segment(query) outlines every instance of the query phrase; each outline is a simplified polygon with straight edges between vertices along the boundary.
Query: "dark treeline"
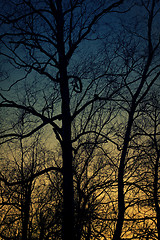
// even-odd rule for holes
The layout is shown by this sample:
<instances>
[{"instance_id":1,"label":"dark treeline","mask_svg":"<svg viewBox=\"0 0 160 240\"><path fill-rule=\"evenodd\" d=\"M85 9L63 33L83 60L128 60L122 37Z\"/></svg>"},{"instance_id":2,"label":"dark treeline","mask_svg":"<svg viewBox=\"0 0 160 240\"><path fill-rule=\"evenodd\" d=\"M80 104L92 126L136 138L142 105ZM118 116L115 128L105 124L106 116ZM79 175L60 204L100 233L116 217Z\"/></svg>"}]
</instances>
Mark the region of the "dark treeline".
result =
<instances>
[{"instance_id":1,"label":"dark treeline","mask_svg":"<svg viewBox=\"0 0 160 240\"><path fill-rule=\"evenodd\" d=\"M160 162L160 22L160 1L154 0L121 0L117 1L65 0L16 0L8 1L2 0L0 4L0 59L1 63L0 74L0 122L1 126L0 133L1 144L0 171L0 239L31 240L49 240L53 239L72 240L110 239L114 240L127 239L160 239L160 178L159 174Z\"/></svg>"}]
</instances>

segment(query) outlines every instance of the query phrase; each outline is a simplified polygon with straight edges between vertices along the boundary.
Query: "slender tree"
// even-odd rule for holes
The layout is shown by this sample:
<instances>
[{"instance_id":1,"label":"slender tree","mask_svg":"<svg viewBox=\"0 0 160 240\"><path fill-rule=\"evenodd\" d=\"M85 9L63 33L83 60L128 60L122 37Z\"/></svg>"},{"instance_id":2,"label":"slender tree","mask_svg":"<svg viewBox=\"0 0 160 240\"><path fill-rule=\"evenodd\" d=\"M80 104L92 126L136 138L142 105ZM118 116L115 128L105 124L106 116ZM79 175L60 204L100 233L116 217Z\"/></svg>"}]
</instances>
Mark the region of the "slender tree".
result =
<instances>
[{"instance_id":1,"label":"slender tree","mask_svg":"<svg viewBox=\"0 0 160 240\"><path fill-rule=\"evenodd\" d=\"M143 110L142 119L141 123L136 123L137 128L138 130L137 135L141 136L141 151L143 152L142 159L144 158L144 163L142 162L140 166L141 166L142 170L144 167L144 172L142 181L143 185L141 183L139 187L141 189L142 189L146 197L146 205L150 210L151 208L150 212L153 212L154 217L156 221L157 230L151 232L151 234L156 234L158 240L160 235L159 230L159 213L160 209L159 204L159 154L159 134L160 136L159 129L159 97L158 88L151 93L145 104L143 104ZM137 186L138 188L138 183Z\"/></svg>"},{"instance_id":2,"label":"slender tree","mask_svg":"<svg viewBox=\"0 0 160 240\"><path fill-rule=\"evenodd\" d=\"M136 29L131 28L131 26L129 30L126 23L125 30L125 34L131 36L128 42L122 40L121 50L119 55L122 59L126 68L127 73L128 73L124 79L126 86L127 92L123 91L121 95L121 101L124 103L122 107L123 111L127 111L127 122L126 122L122 148L118 172L118 217L116 227L113 238L114 240L121 239L121 236L125 213L125 204L124 183L125 169L130 148L131 140L133 140L132 135L135 131L135 128L133 131L133 126L135 119L137 119L140 112L140 106L145 99L148 93L153 87L156 81L158 81L160 74L158 59L158 50L160 46L160 42L157 36L156 30L157 28L157 21L155 20L158 16L159 6L158 2L153 0L148 3L141 2L137 7L138 7L137 11L145 11L147 16L142 27L140 19L137 19L136 25Z\"/></svg>"}]
</instances>

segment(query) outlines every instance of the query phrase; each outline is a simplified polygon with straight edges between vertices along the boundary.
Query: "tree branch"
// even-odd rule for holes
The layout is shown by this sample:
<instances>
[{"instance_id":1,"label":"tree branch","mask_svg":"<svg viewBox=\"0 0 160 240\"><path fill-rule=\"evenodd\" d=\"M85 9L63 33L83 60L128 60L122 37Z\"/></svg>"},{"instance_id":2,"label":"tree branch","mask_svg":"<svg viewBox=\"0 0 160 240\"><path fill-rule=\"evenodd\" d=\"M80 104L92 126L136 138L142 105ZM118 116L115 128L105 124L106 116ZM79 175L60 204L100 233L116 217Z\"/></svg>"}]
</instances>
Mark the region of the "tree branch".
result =
<instances>
[{"instance_id":1,"label":"tree branch","mask_svg":"<svg viewBox=\"0 0 160 240\"><path fill-rule=\"evenodd\" d=\"M51 171L56 171L62 173L62 168L54 167L50 167L48 168L47 168L41 171L34 174L28 178L22 181L23 180L21 180L14 182L9 182L5 179L1 177L0 176L0 181L4 182L6 186L11 186L22 185L26 183L31 182L36 178L42 175Z\"/></svg>"}]
</instances>

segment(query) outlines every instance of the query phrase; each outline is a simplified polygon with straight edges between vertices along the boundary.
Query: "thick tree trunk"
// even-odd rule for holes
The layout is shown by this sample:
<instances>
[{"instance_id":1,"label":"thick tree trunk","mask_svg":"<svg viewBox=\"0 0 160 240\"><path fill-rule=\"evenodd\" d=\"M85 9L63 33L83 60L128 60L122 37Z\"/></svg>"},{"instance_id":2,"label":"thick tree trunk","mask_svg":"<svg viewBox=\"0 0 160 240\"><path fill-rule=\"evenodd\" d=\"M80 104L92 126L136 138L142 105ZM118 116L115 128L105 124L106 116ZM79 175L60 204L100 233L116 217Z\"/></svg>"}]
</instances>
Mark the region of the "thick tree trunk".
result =
<instances>
[{"instance_id":1,"label":"thick tree trunk","mask_svg":"<svg viewBox=\"0 0 160 240\"><path fill-rule=\"evenodd\" d=\"M71 240L75 239L74 236L74 202L73 179L72 161L73 157L72 154L71 131L71 125L70 106L69 85L68 81L67 70L67 62L65 54L64 30L64 23L62 7L61 1L56 0L58 16L57 19L57 47L59 58L59 64L60 88L62 103L61 109L62 113L62 141L61 145L62 147L63 169L63 214L62 237L63 240Z\"/></svg>"},{"instance_id":2,"label":"thick tree trunk","mask_svg":"<svg viewBox=\"0 0 160 240\"><path fill-rule=\"evenodd\" d=\"M70 118L69 97L69 92L67 84L66 83L61 87L62 101L62 136L63 138L62 143L62 147L63 167L63 199L64 203L63 216L63 240L74 239L74 200L73 185L73 181L72 160L72 154L71 133L71 122Z\"/></svg>"},{"instance_id":3,"label":"thick tree trunk","mask_svg":"<svg viewBox=\"0 0 160 240\"><path fill-rule=\"evenodd\" d=\"M28 186L24 186L24 195L22 201L22 239L24 240L28 240L28 232L29 216L30 207L31 199L31 184L30 182Z\"/></svg>"}]
</instances>

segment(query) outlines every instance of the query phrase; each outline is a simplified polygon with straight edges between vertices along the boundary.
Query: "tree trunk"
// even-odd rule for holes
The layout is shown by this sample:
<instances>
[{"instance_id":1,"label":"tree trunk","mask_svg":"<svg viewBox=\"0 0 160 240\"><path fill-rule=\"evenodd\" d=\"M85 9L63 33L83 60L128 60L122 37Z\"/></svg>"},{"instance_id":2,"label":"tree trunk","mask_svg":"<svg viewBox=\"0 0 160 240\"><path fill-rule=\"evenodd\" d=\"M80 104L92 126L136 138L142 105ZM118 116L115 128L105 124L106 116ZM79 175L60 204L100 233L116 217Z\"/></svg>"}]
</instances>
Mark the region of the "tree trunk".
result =
<instances>
[{"instance_id":1,"label":"tree trunk","mask_svg":"<svg viewBox=\"0 0 160 240\"><path fill-rule=\"evenodd\" d=\"M130 135L133 122L133 118L135 110L135 107L132 106L129 116L128 121L127 127L124 140L122 153L121 156L119 168L118 173L118 217L115 231L113 236L113 240L120 240L121 238L122 229L124 220L125 209L124 194L124 177L125 161L127 153L128 146L130 139Z\"/></svg>"},{"instance_id":2,"label":"tree trunk","mask_svg":"<svg viewBox=\"0 0 160 240\"><path fill-rule=\"evenodd\" d=\"M71 122L70 118L69 97L69 92L67 84L67 78L66 81L61 87L62 101L62 138L63 136L62 145L63 169L63 208L64 206L63 213L63 240L74 239L74 200L73 185L73 181L72 160L72 154L71 133Z\"/></svg>"},{"instance_id":3,"label":"tree trunk","mask_svg":"<svg viewBox=\"0 0 160 240\"><path fill-rule=\"evenodd\" d=\"M24 240L28 240L28 232L29 216L30 207L31 199L31 183L30 183L28 184L26 185L28 186L23 186L24 188L24 195L22 201L22 239Z\"/></svg>"},{"instance_id":4,"label":"tree trunk","mask_svg":"<svg viewBox=\"0 0 160 240\"><path fill-rule=\"evenodd\" d=\"M156 150L157 154L155 167L154 174L154 181L153 188L154 186L154 191L153 195L154 195L155 208L157 220L157 224L158 236L158 240L160 240L160 226L159 228L160 224L160 210L158 198L158 169L160 154L157 144L157 142L155 142L156 144Z\"/></svg>"},{"instance_id":5,"label":"tree trunk","mask_svg":"<svg viewBox=\"0 0 160 240\"><path fill-rule=\"evenodd\" d=\"M62 147L63 169L63 214L62 237L63 240L74 240L74 202L73 179L72 161L73 157L72 154L71 131L71 125L70 106L69 85L68 81L67 70L67 62L65 54L64 31L64 22L61 1L57 0L57 12L60 14L57 18L57 47L59 58L59 68L60 84L60 88L62 103L61 107L62 115L62 141L61 145Z\"/></svg>"}]
</instances>

